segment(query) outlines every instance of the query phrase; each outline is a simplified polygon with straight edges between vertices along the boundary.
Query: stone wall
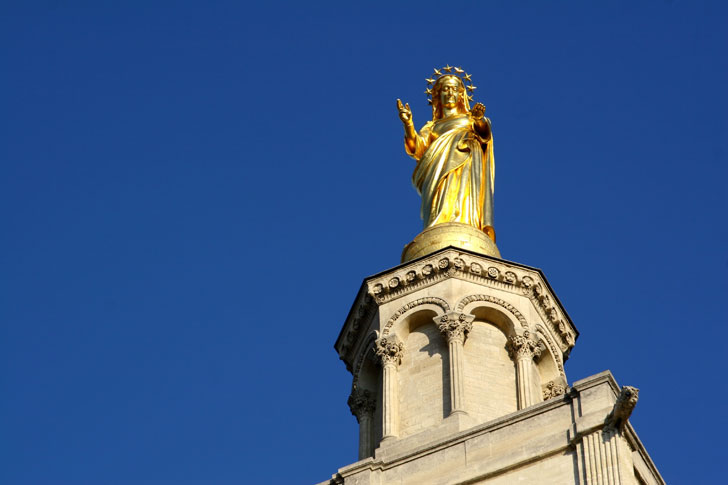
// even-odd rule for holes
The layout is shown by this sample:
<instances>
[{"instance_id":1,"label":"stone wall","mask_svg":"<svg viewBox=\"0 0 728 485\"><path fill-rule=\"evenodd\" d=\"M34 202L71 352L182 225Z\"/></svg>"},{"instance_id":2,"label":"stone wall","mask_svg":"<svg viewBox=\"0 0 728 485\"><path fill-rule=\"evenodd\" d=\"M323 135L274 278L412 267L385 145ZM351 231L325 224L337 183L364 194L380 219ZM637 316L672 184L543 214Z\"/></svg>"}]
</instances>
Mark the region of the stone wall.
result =
<instances>
[{"instance_id":1,"label":"stone wall","mask_svg":"<svg viewBox=\"0 0 728 485\"><path fill-rule=\"evenodd\" d=\"M356 485L485 484L494 485L520 483L578 484L591 485L664 485L662 478L627 419L635 403L638 390L625 386L620 390L609 371L573 383L567 393L465 430L443 434L438 427L431 427L420 435L391 441L377 449L375 455L340 469L332 478L320 485Z\"/></svg>"},{"instance_id":2,"label":"stone wall","mask_svg":"<svg viewBox=\"0 0 728 485\"><path fill-rule=\"evenodd\" d=\"M400 401L399 410L400 414L399 437L405 437L441 423L448 413L450 408L447 343L443 338L438 329L430 319L428 323L419 326L411 331L406 339L404 357L398 373L400 389L399 397Z\"/></svg>"},{"instance_id":3,"label":"stone wall","mask_svg":"<svg viewBox=\"0 0 728 485\"><path fill-rule=\"evenodd\" d=\"M500 329L489 323L476 320L464 346L465 366L465 385L466 409L475 422L482 423L517 410L516 373L515 367L506 349L507 338Z\"/></svg>"}]
</instances>

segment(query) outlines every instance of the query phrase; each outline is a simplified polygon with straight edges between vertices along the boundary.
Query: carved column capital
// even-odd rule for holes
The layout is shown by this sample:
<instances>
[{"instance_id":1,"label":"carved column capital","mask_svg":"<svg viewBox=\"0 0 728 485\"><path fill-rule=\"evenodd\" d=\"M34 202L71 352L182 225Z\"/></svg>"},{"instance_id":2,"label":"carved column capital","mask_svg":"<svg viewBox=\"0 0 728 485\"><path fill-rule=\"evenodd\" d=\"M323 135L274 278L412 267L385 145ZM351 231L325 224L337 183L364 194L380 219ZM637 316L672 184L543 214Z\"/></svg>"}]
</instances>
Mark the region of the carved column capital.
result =
<instances>
[{"instance_id":1,"label":"carved column capital","mask_svg":"<svg viewBox=\"0 0 728 485\"><path fill-rule=\"evenodd\" d=\"M356 417L358 422L361 422L363 417L372 417L376 406L376 401L374 396L369 390L352 390L352 392L348 399L348 404L352 414Z\"/></svg>"},{"instance_id":2,"label":"carved column capital","mask_svg":"<svg viewBox=\"0 0 728 485\"><path fill-rule=\"evenodd\" d=\"M510 337L508 344L508 350L512 358L517 359L530 359L537 358L541 355L542 350L537 341L531 337L531 332L525 330L522 335L517 335Z\"/></svg>"},{"instance_id":3,"label":"carved column capital","mask_svg":"<svg viewBox=\"0 0 728 485\"><path fill-rule=\"evenodd\" d=\"M374 349L375 353L381 360L382 366L393 363L399 365L404 354L404 346L395 336L388 336L376 340Z\"/></svg>"},{"instance_id":4,"label":"carved column capital","mask_svg":"<svg viewBox=\"0 0 728 485\"><path fill-rule=\"evenodd\" d=\"M475 317L476 316L458 312L450 312L433 318L440 331L444 334L449 342L453 340L458 340L464 343L468 334L472 329L472 323Z\"/></svg>"}]
</instances>

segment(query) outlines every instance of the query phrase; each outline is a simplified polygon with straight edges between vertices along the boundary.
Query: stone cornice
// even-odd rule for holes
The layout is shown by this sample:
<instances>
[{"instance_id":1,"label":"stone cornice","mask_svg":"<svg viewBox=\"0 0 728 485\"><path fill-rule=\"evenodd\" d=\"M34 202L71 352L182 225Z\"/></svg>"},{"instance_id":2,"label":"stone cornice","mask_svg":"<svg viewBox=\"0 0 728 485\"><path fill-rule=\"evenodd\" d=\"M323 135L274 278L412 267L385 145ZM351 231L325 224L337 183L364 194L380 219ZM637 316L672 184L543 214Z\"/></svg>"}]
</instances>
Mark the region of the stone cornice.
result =
<instances>
[{"instance_id":1,"label":"stone cornice","mask_svg":"<svg viewBox=\"0 0 728 485\"><path fill-rule=\"evenodd\" d=\"M404 264L364 280L368 294L377 304L381 305L449 278L456 278L477 283L481 285L527 296L532 302L544 321L549 323L555 335L559 336L561 350L566 356L574 345L578 332L540 270L522 265L454 248L446 248L430 255Z\"/></svg>"},{"instance_id":2,"label":"stone cornice","mask_svg":"<svg viewBox=\"0 0 728 485\"><path fill-rule=\"evenodd\" d=\"M339 355L340 359L344 361L349 371L353 372L354 357L357 344L362 344L364 339L359 337L368 329L377 307L375 301L368 295L366 282L364 282L351 308L340 333L334 346L335 349Z\"/></svg>"},{"instance_id":3,"label":"stone cornice","mask_svg":"<svg viewBox=\"0 0 728 485\"><path fill-rule=\"evenodd\" d=\"M355 357L359 352L358 346L362 344L363 338L375 315L377 307L407 295L419 289L428 287L450 278L455 278L476 283L480 285L526 296L531 300L536 310L555 336L557 344L566 359L578 336L578 332L541 271L535 268L455 248L446 248L429 255L400 265L365 279L355 300L335 345L340 357L351 371Z\"/></svg>"}]
</instances>

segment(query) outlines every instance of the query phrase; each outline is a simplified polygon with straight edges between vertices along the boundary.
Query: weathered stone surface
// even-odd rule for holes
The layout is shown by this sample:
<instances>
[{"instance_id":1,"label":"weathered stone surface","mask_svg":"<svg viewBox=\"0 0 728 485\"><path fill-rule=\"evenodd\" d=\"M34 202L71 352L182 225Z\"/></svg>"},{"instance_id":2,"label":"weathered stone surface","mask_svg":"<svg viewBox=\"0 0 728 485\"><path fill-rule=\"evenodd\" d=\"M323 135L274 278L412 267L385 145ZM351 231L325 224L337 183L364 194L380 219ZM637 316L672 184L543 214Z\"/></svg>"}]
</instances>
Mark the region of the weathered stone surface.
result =
<instances>
[{"instance_id":1,"label":"weathered stone surface","mask_svg":"<svg viewBox=\"0 0 728 485\"><path fill-rule=\"evenodd\" d=\"M338 471L329 484L545 483L614 484L664 483L627 421L636 401L637 389L627 387L618 400L619 389L608 371L577 382L569 387L563 365L579 334L540 270L459 249L446 248L365 279L334 347L353 375L350 405L360 424L359 461Z\"/></svg>"},{"instance_id":2,"label":"weathered stone surface","mask_svg":"<svg viewBox=\"0 0 728 485\"><path fill-rule=\"evenodd\" d=\"M402 440L431 429L454 431L491 420L542 401L546 390L553 394L554 383L567 384L563 364L578 334L539 270L456 249L448 248L366 279L336 343L336 349L353 375L352 390L369 392L377 403L372 418L361 433L372 438L359 440L367 449L360 450L360 456L368 456L385 440ZM446 421L454 412L464 416ZM415 442L422 443L422 435Z\"/></svg>"},{"instance_id":3,"label":"weathered stone surface","mask_svg":"<svg viewBox=\"0 0 728 485\"><path fill-rule=\"evenodd\" d=\"M516 483L581 484L665 484L629 423L620 431L605 427L606 418L614 408L620 390L608 371L575 383L561 399L552 399L488 422L430 440L424 439L428 444L418 446L390 444L384 452L342 468L329 480L319 485L350 484L444 484L467 483L509 484ZM584 415L582 409L597 410Z\"/></svg>"}]
</instances>

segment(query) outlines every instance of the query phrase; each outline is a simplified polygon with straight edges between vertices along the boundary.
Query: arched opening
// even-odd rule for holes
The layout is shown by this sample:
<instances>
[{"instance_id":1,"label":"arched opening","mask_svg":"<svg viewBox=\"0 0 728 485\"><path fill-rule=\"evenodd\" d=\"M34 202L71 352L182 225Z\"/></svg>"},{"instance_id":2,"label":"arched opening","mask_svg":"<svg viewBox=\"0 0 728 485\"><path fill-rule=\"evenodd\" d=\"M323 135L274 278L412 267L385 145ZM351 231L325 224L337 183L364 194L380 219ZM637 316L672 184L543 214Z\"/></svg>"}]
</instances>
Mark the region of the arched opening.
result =
<instances>
[{"instance_id":1,"label":"arched opening","mask_svg":"<svg viewBox=\"0 0 728 485\"><path fill-rule=\"evenodd\" d=\"M399 412L400 420L399 427L400 437L408 436L438 424L450 413L450 393L448 349L446 340L442 335L432 319L439 314L434 309L424 308L404 317L398 333L405 346L404 357L398 371L399 381Z\"/></svg>"},{"instance_id":2,"label":"arched opening","mask_svg":"<svg viewBox=\"0 0 728 485\"><path fill-rule=\"evenodd\" d=\"M565 377L558 367L558 362L544 336L539 331L538 333L542 343L542 352L536 366L537 370L536 377L537 392L542 396L542 399L547 399L563 393L568 385Z\"/></svg>"},{"instance_id":3,"label":"arched opening","mask_svg":"<svg viewBox=\"0 0 728 485\"><path fill-rule=\"evenodd\" d=\"M515 322L505 313L496 308L482 304L469 309L469 313L475 315L472 329L464 346L465 367L464 378L466 409L476 422L480 423L488 421L518 410L516 367L507 350L508 338L515 334Z\"/></svg>"}]
</instances>

